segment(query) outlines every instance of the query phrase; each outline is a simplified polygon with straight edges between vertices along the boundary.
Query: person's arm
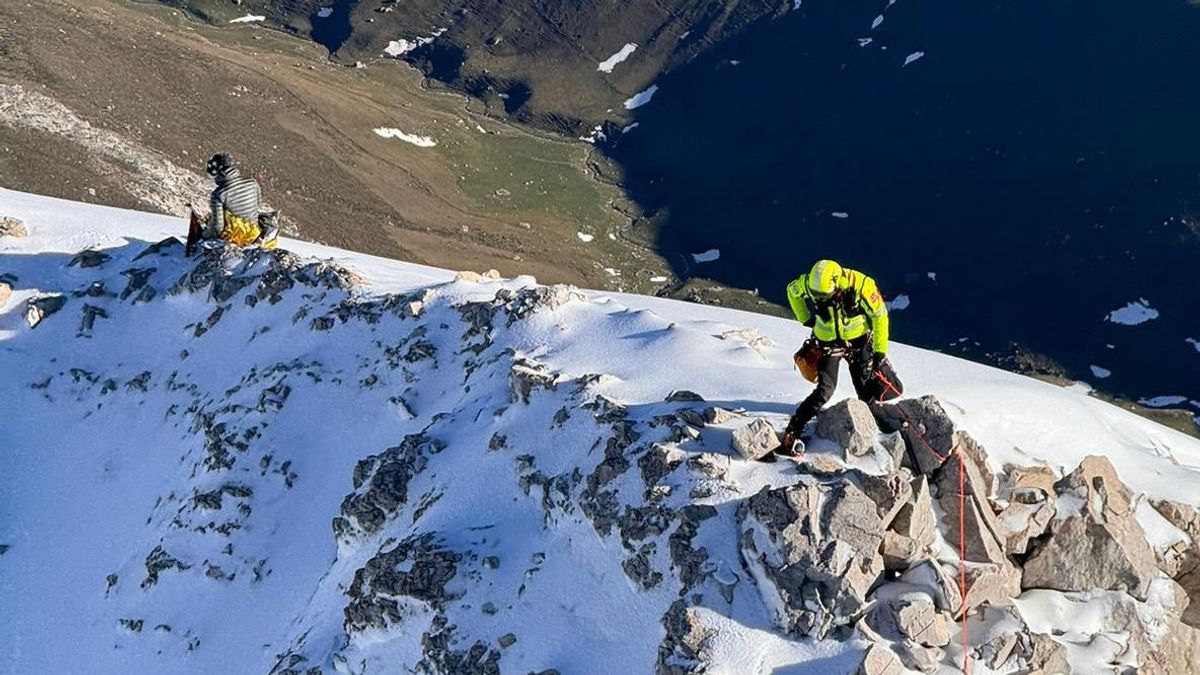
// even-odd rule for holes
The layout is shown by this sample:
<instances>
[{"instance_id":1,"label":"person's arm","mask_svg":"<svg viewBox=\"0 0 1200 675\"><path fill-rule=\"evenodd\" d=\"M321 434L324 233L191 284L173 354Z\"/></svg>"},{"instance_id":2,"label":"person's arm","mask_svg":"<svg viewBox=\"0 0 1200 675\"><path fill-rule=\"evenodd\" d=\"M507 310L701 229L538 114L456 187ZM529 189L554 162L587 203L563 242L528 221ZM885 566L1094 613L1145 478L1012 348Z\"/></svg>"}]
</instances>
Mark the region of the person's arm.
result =
<instances>
[{"instance_id":1,"label":"person's arm","mask_svg":"<svg viewBox=\"0 0 1200 675\"><path fill-rule=\"evenodd\" d=\"M223 230L224 224L224 212L223 203L218 190L214 190L210 198L210 213L205 232L204 238L209 239L218 238Z\"/></svg>"},{"instance_id":2,"label":"person's arm","mask_svg":"<svg viewBox=\"0 0 1200 675\"><path fill-rule=\"evenodd\" d=\"M789 303L797 321L808 327L813 327L814 321L804 299L804 286L806 279L806 275L802 275L801 277L791 282L787 288L787 294Z\"/></svg>"},{"instance_id":3,"label":"person's arm","mask_svg":"<svg viewBox=\"0 0 1200 675\"><path fill-rule=\"evenodd\" d=\"M872 329L872 351L877 354L886 354L888 349L889 333L889 319L886 305L873 278L867 277L864 281L859 297L859 303L869 319Z\"/></svg>"}]
</instances>

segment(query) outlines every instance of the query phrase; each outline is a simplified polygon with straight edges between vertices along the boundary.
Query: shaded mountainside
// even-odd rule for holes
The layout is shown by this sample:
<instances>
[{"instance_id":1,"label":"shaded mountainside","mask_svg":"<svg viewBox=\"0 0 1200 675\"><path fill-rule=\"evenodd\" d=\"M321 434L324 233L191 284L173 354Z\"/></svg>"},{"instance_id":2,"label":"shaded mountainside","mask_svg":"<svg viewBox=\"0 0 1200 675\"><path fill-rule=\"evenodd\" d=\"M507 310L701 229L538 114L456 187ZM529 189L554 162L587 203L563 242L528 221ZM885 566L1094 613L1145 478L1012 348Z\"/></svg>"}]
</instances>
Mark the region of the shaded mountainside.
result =
<instances>
[{"instance_id":1,"label":"shaded mountainside","mask_svg":"<svg viewBox=\"0 0 1200 675\"><path fill-rule=\"evenodd\" d=\"M1200 518L1196 508L1199 442L1070 390L898 344L895 355L919 396L872 411L856 400L823 411L803 462L753 463L785 419L800 387L788 369L795 324L746 313L405 264L289 241L276 251L214 247L186 260L176 239L156 240L170 219L0 191L0 215L12 215L0 244L0 367L0 395L13 414L1 426L0 579L12 621L0 622L0 664L13 672L437 673L785 672L856 673L954 672L967 659L973 672L1185 672L1199 658ZM70 634L70 650L47 636ZM960 512L969 536L958 545Z\"/></svg>"}]
</instances>

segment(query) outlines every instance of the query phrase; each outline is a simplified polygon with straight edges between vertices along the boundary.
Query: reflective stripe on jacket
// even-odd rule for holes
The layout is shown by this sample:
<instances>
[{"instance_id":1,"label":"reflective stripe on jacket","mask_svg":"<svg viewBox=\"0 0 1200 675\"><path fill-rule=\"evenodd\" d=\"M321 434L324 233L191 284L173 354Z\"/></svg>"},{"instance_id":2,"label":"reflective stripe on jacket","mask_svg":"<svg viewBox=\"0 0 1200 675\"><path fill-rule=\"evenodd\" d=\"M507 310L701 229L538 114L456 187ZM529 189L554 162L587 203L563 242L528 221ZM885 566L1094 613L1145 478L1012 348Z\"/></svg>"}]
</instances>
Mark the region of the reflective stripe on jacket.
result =
<instances>
[{"instance_id":1,"label":"reflective stripe on jacket","mask_svg":"<svg viewBox=\"0 0 1200 675\"><path fill-rule=\"evenodd\" d=\"M787 292L789 303L797 320L813 329L814 336L821 342L840 342L852 340L872 332L872 351L886 353L888 345L889 330L887 308L874 280L861 272L849 269L845 269L837 281L837 291L831 300L819 302L812 297L807 284L807 274L801 276L788 285Z\"/></svg>"}]
</instances>

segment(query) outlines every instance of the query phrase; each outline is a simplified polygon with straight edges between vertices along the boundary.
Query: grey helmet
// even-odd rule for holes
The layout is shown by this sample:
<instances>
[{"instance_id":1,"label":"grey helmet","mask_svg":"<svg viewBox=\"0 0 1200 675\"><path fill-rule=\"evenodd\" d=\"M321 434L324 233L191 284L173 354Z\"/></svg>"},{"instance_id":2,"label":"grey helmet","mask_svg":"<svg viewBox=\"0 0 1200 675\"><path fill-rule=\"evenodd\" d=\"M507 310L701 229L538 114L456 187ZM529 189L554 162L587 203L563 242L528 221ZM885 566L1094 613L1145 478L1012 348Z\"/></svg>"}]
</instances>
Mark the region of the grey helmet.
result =
<instances>
[{"instance_id":1,"label":"grey helmet","mask_svg":"<svg viewBox=\"0 0 1200 675\"><path fill-rule=\"evenodd\" d=\"M215 178L234 166L234 161L231 155L223 153L212 155L208 161L206 167L206 171L208 175Z\"/></svg>"}]
</instances>

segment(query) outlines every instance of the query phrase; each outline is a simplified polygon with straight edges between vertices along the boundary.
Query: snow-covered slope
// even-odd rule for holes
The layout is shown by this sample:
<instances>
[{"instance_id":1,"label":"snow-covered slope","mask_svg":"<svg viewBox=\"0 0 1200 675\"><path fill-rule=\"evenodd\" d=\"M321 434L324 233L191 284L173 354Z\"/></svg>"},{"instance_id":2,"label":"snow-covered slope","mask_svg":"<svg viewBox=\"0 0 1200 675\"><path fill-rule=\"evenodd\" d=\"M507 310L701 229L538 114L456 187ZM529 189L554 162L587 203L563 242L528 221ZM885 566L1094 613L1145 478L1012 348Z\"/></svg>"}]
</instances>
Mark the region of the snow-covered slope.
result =
<instances>
[{"instance_id":1,"label":"snow-covered slope","mask_svg":"<svg viewBox=\"0 0 1200 675\"><path fill-rule=\"evenodd\" d=\"M181 220L0 191L0 215L23 219L30 236L0 238L0 269L14 288L0 318L0 672L110 673L425 672L603 673L686 672L688 626L703 625L708 672L852 672L862 660L862 636L801 638L781 632L742 557L738 507L761 488L791 486L805 479L793 463L761 464L728 457L731 429L755 416L781 425L808 387L792 370L790 356L806 331L792 322L692 304L465 275L288 241L284 253L210 251L200 263L183 259L180 247L146 248L184 229ZM935 394L958 425L986 447L992 470L1044 461L1061 476L1089 455L1105 455L1134 492L1200 505L1200 442L1085 395L944 355L895 345L893 359L912 396ZM1048 632L1066 594L1030 590L1017 602L1027 621ZM31 328L25 317L28 300L62 293L67 303ZM745 411L723 424L684 423L695 406ZM1137 511L1152 539L1179 539L1149 508ZM667 399L676 389L698 392L707 403ZM941 668L952 673L957 635Z\"/></svg>"}]
</instances>

